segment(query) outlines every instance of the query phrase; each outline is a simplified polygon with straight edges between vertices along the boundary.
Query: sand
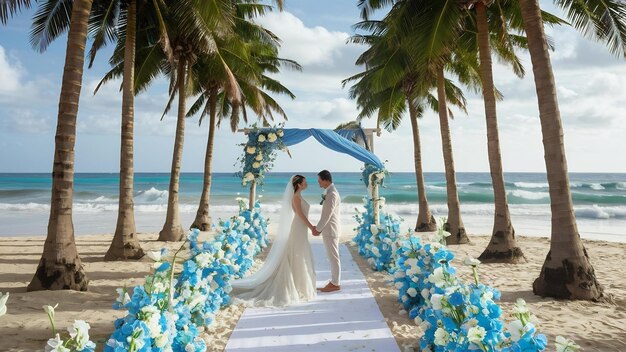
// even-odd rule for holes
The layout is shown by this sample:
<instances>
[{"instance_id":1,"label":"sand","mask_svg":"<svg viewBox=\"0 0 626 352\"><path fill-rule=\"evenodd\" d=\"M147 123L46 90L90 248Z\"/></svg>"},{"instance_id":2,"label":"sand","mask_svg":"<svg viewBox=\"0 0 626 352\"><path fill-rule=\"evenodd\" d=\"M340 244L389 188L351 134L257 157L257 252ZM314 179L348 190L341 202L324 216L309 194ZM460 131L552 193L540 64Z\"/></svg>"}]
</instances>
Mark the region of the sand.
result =
<instances>
[{"instance_id":1,"label":"sand","mask_svg":"<svg viewBox=\"0 0 626 352\"><path fill-rule=\"evenodd\" d=\"M28 351L41 350L53 333L41 305L59 303L56 313L56 329L63 330L76 319L85 319L91 326L91 338L101 346L112 333L114 320L125 315L125 311L115 311L111 306L116 297L115 289L124 285L131 286L143 283L143 277L149 273L151 261L147 258L134 262L104 262L103 258L113 235L90 235L77 237L77 246L90 281L89 292L58 291L26 292L26 287L35 271L43 247L44 237L0 237L0 292L10 292L7 315L0 317L0 351ZM626 244L595 241L585 241L585 245L594 265L598 279L612 298L611 302L556 301L532 295L531 284L541 268L549 243L547 238L519 237L521 247L529 260L529 264L517 265L492 264L481 266L480 275L482 282L502 290L502 306L506 312L517 297L522 297L528 302L531 310L539 319L538 329L553 343L556 335L561 335L574 339L587 351L626 351L626 266L622 263L626 256ZM363 272L400 347L415 345L421 332L408 318L396 301L397 291L387 282L392 279L388 274L372 272L362 258L352 253ZM244 308L240 306L231 306L218 313L215 324L206 330L204 336L212 351L222 351ZM478 256L489 238L472 236L472 244L452 248L461 259L467 253ZM158 250L165 244L156 240L157 234L139 234L144 250ZM457 268L467 281L471 279L470 271L457 264ZM341 240L347 243L353 235L349 227L344 227L345 231ZM172 249L180 245L171 243L165 245ZM262 255L257 260L257 267L262 264Z\"/></svg>"}]
</instances>

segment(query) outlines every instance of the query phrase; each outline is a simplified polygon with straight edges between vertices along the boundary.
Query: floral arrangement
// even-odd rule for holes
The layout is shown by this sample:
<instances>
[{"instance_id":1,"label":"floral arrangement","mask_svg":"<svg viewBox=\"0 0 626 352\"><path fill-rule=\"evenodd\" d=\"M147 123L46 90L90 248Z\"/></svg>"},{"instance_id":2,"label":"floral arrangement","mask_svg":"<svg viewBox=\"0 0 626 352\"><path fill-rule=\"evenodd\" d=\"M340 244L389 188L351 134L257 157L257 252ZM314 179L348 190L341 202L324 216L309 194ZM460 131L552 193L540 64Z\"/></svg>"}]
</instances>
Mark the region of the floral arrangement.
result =
<instances>
[{"instance_id":1,"label":"floral arrangement","mask_svg":"<svg viewBox=\"0 0 626 352\"><path fill-rule=\"evenodd\" d=\"M380 225L377 226L374 221L373 210L373 200L364 198L365 212L359 213L358 208L355 217L358 224L356 229L357 235L352 239L353 243L357 245L359 253L366 258L371 267L377 271L386 270L391 270L395 264L394 255L397 238L400 228L401 219L382 211L380 213ZM380 198L379 205L380 208L384 207L384 198Z\"/></svg>"},{"instance_id":2,"label":"floral arrangement","mask_svg":"<svg viewBox=\"0 0 626 352\"><path fill-rule=\"evenodd\" d=\"M362 170L362 181L364 182L366 187L369 187L370 177L373 175L375 179L374 180L382 185L384 181L384 177L388 175L387 170L382 170L375 166L370 164L365 164Z\"/></svg>"},{"instance_id":3,"label":"floral arrangement","mask_svg":"<svg viewBox=\"0 0 626 352\"><path fill-rule=\"evenodd\" d=\"M200 335L201 328L212 324L216 312L230 303L231 280L242 277L248 272L254 261L254 256L267 245L267 221L261 215L259 202L249 211L241 201L239 215L227 221L221 221L216 235L212 240L201 243L198 240L199 230L194 230L189 233L185 242L175 254L170 258L166 250L148 253L149 257L154 260L154 272L146 278L144 285L135 287L131 296L125 288L118 289L119 297L113 306L117 309L127 309L129 314L115 322L116 329L105 346L105 351L204 351L208 348ZM182 261L182 272L176 272L177 256L187 243L189 248L189 257Z\"/></svg>"},{"instance_id":4,"label":"floral arrangement","mask_svg":"<svg viewBox=\"0 0 626 352\"><path fill-rule=\"evenodd\" d=\"M57 333L54 322L55 309L58 307L58 304L54 306L44 305L43 308L47 314L52 327L52 332L54 337L49 339L44 349L45 352L95 352L96 344L90 340L89 333L90 325L82 320L76 320L72 326L67 328L67 330L69 337L65 339L62 339L59 333Z\"/></svg>"},{"instance_id":5,"label":"floral arrangement","mask_svg":"<svg viewBox=\"0 0 626 352\"><path fill-rule=\"evenodd\" d=\"M530 313L524 301L519 298L513 309L510 322L505 323L502 316L502 310L496 301L500 299L500 293L497 289L479 283L478 270L479 261L471 257L465 258L464 264L471 266L474 276L474 282L466 285L456 276L456 272L451 263L455 255L443 244L446 234L440 230L430 242L423 245L418 236L410 235L404 240L399 241L396 253L396 267L393 272L395 285L399 292L399 300L424 333L420 340L420 351L464 351L468 350L513 352L514 351L545 351L548 342L544 335L538 334L533 323L536 319ZM577 351L577 345L571 341L561 337L557 338L557 350L561 352Z\"/></svg>"},{"instance_id":6,"label":"floral arrangement","mask_svg":"<svg viewBox=\"0 0 626 352\"><path fill-rule=\"evenodd\" d=\"M282 126L270 128L265 128L259 129L254 124L248 133L248 143L242 144L243 150L243 155L237 160L241 163L242 171L238 174L242 179L242 185L245 186L250 182L254 180L261 185L263 182L264 174L271 170L275 159L277 150L283 150L288 152L287 148L282 140L284 133Z\"/></svg>"},{"instance_id":7,"label":"floral arrangement","mask_svg":"<svg viewBox=\"0 0 626 352\"><path fill-rule=\"evenodd\" d=\"M268 233L267 227L269 222L262 214L261 209L261 205L259 201L257 201L252 209L248 209L246 199L242 198L237 198L239 206L239 213L237 218L241 226L238 226L238 231L244 236L241 238L245 239L246 234L254 244L254 251L253 256L255 256L262 250L267 247L268 241L267 237Z\"/></svg>"}]
</instances>

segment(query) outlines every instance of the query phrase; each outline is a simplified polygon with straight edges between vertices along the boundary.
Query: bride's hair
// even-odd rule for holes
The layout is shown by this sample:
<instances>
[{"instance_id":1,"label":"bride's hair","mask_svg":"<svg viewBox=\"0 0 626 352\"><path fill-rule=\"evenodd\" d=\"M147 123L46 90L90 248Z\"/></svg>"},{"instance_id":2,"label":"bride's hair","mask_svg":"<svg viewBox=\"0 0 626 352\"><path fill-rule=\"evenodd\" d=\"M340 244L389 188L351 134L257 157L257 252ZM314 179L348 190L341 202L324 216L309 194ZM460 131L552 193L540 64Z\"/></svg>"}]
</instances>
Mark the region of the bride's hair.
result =
<instances>
[{"instance_id":1,"label":"bride's hair","mask_svg":"<svg viewBox=\"0 0 626 352\"><path fill-rule=\"evenodd\" d=\"M298 189L298 186L304 181L305 177L301 175L294 175L292 178L292 183L295 193Z\"/></svg>"}]
</instances>

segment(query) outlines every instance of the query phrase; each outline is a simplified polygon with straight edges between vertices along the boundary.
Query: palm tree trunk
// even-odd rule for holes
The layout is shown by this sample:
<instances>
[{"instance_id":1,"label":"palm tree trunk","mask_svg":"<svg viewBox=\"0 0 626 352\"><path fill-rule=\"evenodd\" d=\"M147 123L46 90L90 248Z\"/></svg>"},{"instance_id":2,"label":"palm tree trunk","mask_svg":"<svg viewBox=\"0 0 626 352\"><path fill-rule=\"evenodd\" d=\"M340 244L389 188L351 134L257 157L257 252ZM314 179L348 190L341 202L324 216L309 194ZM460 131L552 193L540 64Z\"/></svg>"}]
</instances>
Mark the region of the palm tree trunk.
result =
<instances>
[{"instance_id":1,"label":"palm tree trunk","mask_svg":"<svg viewBox=\"0 0 626 352\"><path fill-rule=\"evenodd\" d=\"M442 141L442 146L445 170L447 193L448 217L443 229L451 233L446 239L447 244L464 244L469 242L460 213L460 207L456 185L456 180L451 139L448 118L448 112L445 88L444 67L440 67L437 74L438 84L437 90L438 96L438 110Z\"/></svg>"},{"instance_id":2,"label":"palm tree trunk","mask_svg":"<svg viewBox=\"0 0 626 352\"><path fill-rule=\"evenodd\" d=\"M177 76L178 82L178 90L179 98L177 123L174 148L171 169L166 220L163 229L160 231L158 241L180 241L184 235L184 231L179 219L179 182L184 140L184 136L186 109L185 102L186 96L185 92L186 74L186 62L184 56L181 56L179 63Z\"/></svg>"},{"instance_id":3,"label":"palm tree trunk","mask_svg":"<svg viewBox=\"0 0 626 352\"><path fill-rule=\"evenodd\" d=\"M558 298L595 300L603 297L603 289L598 282L586 251L580 239L577 227L569 185L562 127L553 74L538 0L520 0L525 31L527 35L537 94L544 148L544 152L551 205L551 239L550 248L540 274L533 284L533 292L538 295Z\"/></svg>"},{"instance_id":4,"label":"palm tree trunk","mask_svg":"<svg viewBox=\"0 0 626 352\"><path fill-rule=\"evenodd\" d=\"M487 20L487 10L484 2L478 1L476 5L480 68L486 120L488 147L488 154L495 204L494 224L490 241L487 247L479 257L482 262L497 263L522 263L526 261L522 251L517 245L509 211L502 167L502 161L499 140L499 135L497 118L496 101L494 89L491 54L489 42L489 30Z\"/></svg>"},{"instance_id":5,"label":"palm tree trunk","mask_svg":"<svg viewBox=\"0 0 626 352\"><path fill-rule=\"evenodd\" d=\"M423 173L421 151L421 145L418 122L419 114L414 102L408 98L407 103L409 107L410 118L412 127L413 140L414 146L414 162L419 204L418 217L416 222L415 231L418 232L424 232L435 231L437 228L437 223L429 208L426 194L424 177Z\"/></svg>"},{"instance_id":6,"label":"palm tree trunk","mask_svg":"<svg viewBox=\"0 0 626 352\"><path fill-rule=\"evenodd\" d=\"M47 235L42 255L35 274L27 288L28 291L69 289L83 291L87 290L88 281L76 248L72 218L74 172L74 151L76 135L76 122L83 75L84 56L87 34L87 26L92 4L92 0L76 0L73 5L66 51L66 57L62 81L57 124L52 180L51 205Z\"/></svg>"},{"instance_id":7,"label":"palm tree trunk","mask_svg":"<svg viewBox=\"0 0 626 352\"><path fill-rule=\"evenodd\" d=\"M209 215L209 203L211 186L213 149L214 143L217 100L217 91L213 90L209 99L209 110L210 115L209 126L209 130L205 160L203 189L198 210L194 221L190 228L196 228L202 231L209 231L211 227L211 219Z\"/></svg>"},{"instance_id":8,"label":"palm tree trunk","mask_svg":"<svg viewBox=\"0 0 626 352\"><path fill-rule=\"evenodd\" d=\"M120 163L120 181L117 224L113 240L105 256L106 261L114 260L137 259L143 257L144 253L136 236L136 230L134 214L133 183L134 176L133 161L134 96L134 76L136 33L136 0L131 0L128 5L127 14L126 40L125 44L123 86L121 136Z\"/></svg>"}]
</instances>

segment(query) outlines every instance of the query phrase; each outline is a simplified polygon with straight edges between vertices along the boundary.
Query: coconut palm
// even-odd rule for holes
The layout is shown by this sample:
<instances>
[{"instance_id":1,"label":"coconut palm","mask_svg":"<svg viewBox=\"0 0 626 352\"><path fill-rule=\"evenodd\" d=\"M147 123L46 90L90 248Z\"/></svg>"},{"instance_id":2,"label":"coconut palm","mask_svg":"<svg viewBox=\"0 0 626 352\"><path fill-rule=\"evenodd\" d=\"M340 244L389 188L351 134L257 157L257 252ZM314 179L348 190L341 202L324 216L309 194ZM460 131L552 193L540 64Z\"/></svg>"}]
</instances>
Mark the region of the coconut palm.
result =
<instances>
[{"instance_id":1,"label":"coconut palm","mask_svg":"<svg viewBox=\"0 0 626 352\"><path fill-rule=\"evenodd\" d=\"M506 56L513 58L513 71L521 77L524 73L523 68L513 49L515 43L520 44L524 39L509 33L506 19L507 13L505 6L517 4L515 2L497 1L497 5L489 8L493 10L488 21L488 9L486 3L480 0L473 4L475 9L475 21L468 21L465 34L470 33L470 39L476 39L480 61L480 71L487 130L487 146L491 177L494 194L494 222L490 242L479 258L482 262L494 262L517 263L526 262L523 252L517 244L509 210L502 166L496 106L496 97L493 79L493 72L491 54L492 47L489 41L494 40L495 45L504 47L499 52L507 51L511 52Z\"/></svg>"},{"instance_id":2,"label":"coconut palm","mask_svg":"<svg viewBox=\"0 0 626 352\"><path fill-rule=\"evenodd\" d=\"M465 24L464 32L460 41L470 51L478 53L480 60L481 90L484 102L487 132L487 144L490 172L494 194L494 223L490 242L479 258L483 262L521 263L526 261L522 251L517 244L508 206L501 158L496 106L496 93L494 88L492 62L492 51L498 55L499 61L510 65L513 72L520 78L524 76L524 69L514 50L516 47L526 49L527 45L526 38L510 31L521 32L521 12L518 1L498 0L490 2L479 0L463 4L467 10L475 9L467 12L469 16ZM552 14L544 12L542 16L544 22L551 25L565 23Z\"/></svg>"},{"instance_id":3,"label":"coconut palm","mask_svg":"<svg viewBox=\"0 0 626 352\"><path fill-rule=\"evenodd\" d=\"M29 0L3 0L0 4L0 24L6 24L9 18L18 13L23 9L30 8L32 2Z\"/></svg>"},{"instance_id":4,"label":"coconut palm","mask_svg":"<svg viewBox=\"0 0 626 352\"><path fill-rule=\"evenodd\" d=\"M478 70L461 56L454 55L452 41L462 30L462 12L459 8L448 2L428 2L426 0L408 1L376 0L361 0L358 5L363 7L362 16L367 19L370 10L392 4L392 8L385 17L386 26L385 35L406 47L411 49L420 70L434 75L437 79L437 98L447 189L448 216L443 228L452 234L447 239L448 244L460 244L469 242L462 220L460 210L449 126L449 119L445 87L445 69L450 70L461 79L470 79L475 82Z\"/></svg>"},{"instance_id":5,"label":"coconut palm","mask_svg":"<svg viewBox=\"0 0 626 352\"><path fill-rule=\"evenodd\" d=\"M51 204L47 235L42 256L34 276L27 288L28 291L68 289L86 291L88 283L75 243L72 215L74 172L74 150L76 135L76 121L81 90L84 58L84 50L86 42L88 21L92 4L92 0L76 0L72 5L66 52L66 58L61 86L57 124L52 180ZM41 4L35 16L35 24L48 13L50 2ZM54 38L48 37L40 40L45 46ZM33 34L37 35L37 26L35 25Z\"/></svg>"},{"instance_id":6,"label":"coconut palm","mask_svg":"<svg viewBox=\"0 0 626 352\"><path fill-rule=\"evenodd\" d=\"M397 129L408 107L413 133L414 157L419 208L415 231L435 231L437 224L428 206L421 159L421 145L419 133L418 119L422 117L425 110L428 106L438 111L437 99L428 92L436 85L432 76L424 72L420 73L418 69L419 65L409 53L400 46L393 46L394 40L386 40L378 34L371 35L357 35L352 38L352 42L369 44L370 48L357 60L357 64L366 65L367 70L343 81L344 85L351 81L359 81L350 88L351 97L356 98L361 112L358 117L360 119L371 116L377 113L377 125L383 124L390 132ZM460 90L449 81L446 81L446 89L450 95L449 101L464 110L465 106L465 99ZM385 33L385 25L383 21L377 22L365 21L355 26L360 29L373 30L377 33Z\"/></svg>"},{"instance_id":7,"label":"coconut palm","mask_svg":"<svg viewBox=\"0 0 626 352\"><path fill-rule=\"evenodd\" d=\"M182 2L173 2L168 9L171 23L168 27L168 35L171 40L174 62L170 62L171 69L170 74L171 87L176 87L172 92L170 102L178 93L178 113L170 179L167 211L165 224L159 234L159 241L180 241L185 233L180 223L178 202L179 182L184 140L185 118L187 112L186 101L189 92L195 90L187 85L195 81L189 76L190 70L198 56L214 53L216 40L233 34L232 24L234 13L233 2L226 0L212 0L195 4L197 8L190 7Z\"/></svg>"},{"instance_id":8,"label":"coconut palm","mask_svg":"<svg viewBox=\"0 0 626 352\"><path fill-rule=\"evenodd\" d=\"M122 86L122 110L121 133L120 164L120 177L118 209L118 215L115 233L110 247L105 255L105 260L138 259L145 256L137 237L134 214L133 184L134 178L134 93L135 57L137 22L137 0L129 0L127 4L125 34L124 70Z\"/></svg>"},{"instance_id":9,"label":"coconut palm","mask_svg":"<svg viewBox=\"0 0 626 352\"><path fill-rule=\"evenodd\" d=\"M192 115L201 110L200 124L208 112L209 118L209 130L205 160L203 189L196 217L191 227L205 231L209 229L211 222L209 205L215 130L224 119L230 119L231 129L235 132L241 118L247 121L246 107L250 108L266 126L273 118L274 111L286 119L286 114L270 94L286 94L293 99L295 96L279 82L266 76L264 72L277 73L281 65L300 71L301 67L296 62L278 58L278 39L270 32L246 19L250 14L248 4L239 4L236 25L236 35L229 39L229 43L220 43L219 57L207 56L194 67L198 70L197 76L200 96L191 108L187 115ZM231 67L235 81L231 80L224 67ZM262 14L268 8L260 9L254 5L255 12Z\"/></svg>"},{"instance_id":10,"label":"coconut palm","mask_svg":"<svg viewBox=\"0 0 626 352\"><path fill-rule=\"evenodd\" d=\"M528 40L528 46L532 64L537 94L550 198L552 218L550 250L547 255L539 277L533 282L533 292L538 295L558 298L596 300L603 296L603 290L597 280L586 250L580 239L575 217L569 182L563 136L563 132L554 79L546 37L541 19L541 11L538 0L519 0L522 11L523 23ZM563 0L554 3L563 8L571 24L591 38L607 43L611 52L623 58L626 49L626 3L620 0L597 1L593 0L579 1Z\"/></svg>"}]
</instances>

